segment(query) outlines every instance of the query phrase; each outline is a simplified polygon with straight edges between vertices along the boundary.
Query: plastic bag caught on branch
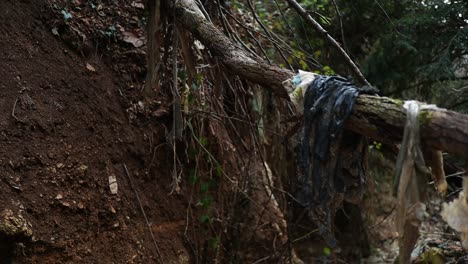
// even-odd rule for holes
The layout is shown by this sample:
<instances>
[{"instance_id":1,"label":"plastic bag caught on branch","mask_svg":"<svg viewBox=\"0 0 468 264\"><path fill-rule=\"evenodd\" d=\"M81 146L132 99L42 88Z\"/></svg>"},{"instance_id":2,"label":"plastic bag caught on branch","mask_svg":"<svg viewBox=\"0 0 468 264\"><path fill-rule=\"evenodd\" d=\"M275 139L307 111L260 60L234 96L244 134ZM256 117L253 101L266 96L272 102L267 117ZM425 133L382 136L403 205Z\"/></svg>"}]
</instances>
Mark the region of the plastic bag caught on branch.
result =
<instances>
[{"instance_id":1,"label":"plastic bag caught on branch","mask_svg":"<svg viewBox=\"0 0 468 264\"><path fill-rule=\"evenodd\" d=\"M351 115L355 99L361 91L344 77L334 76L308 75L301 73L292 97L300 101L303 94L304 117L299 147L298 174L296 193L296 199L300 205L308 210L308 215L317 225L321 235L330 247L338 246L333 234L332 226L335 210L341 205L350 182L354 182L362 192L365 180L363 158L367 150L366 146L362 137L354 133L343 130L344 122ZM344 169L345 164L350 167L347 173ZM359 179L350 179L354 176Z\"/></svg>"},{"instance_id":2,"label":"plastic bag caught on branch","mask_svg":"<svg viewBox=\"0 0 468 264\"><path fill-rule=\"evenodd\" d=\"M419 227L426 213L426 206L424 203L424 198L426 190L426 185L431 173L426 166L421 148L419 130L419 115L421 108L429 108L432 106L421 106L419 102L415 101L406 101L404 107L407 111L407 120L405 126L403 139L397 159L395 180L397 192L396 226L399 234L399 263L410 263L411 253L419 236Z\"/></svg>"},{"instance_id":3,"label":"plastic bag caught on branch","mask_svg":"<svg viewBox=\"0 0 468 264\"><path fill-rule=\"evenodd\" d=\"M283 83L286 88L291 91L289 94L292 102L297 107L299 112L303 112L304 96L306 91L310 84L318 75L314 73L305 71L299 70L299 74L295 76L291 79ZM292 87L286 87L291 84L292 84Z\"/></svg>"}]
</instances>

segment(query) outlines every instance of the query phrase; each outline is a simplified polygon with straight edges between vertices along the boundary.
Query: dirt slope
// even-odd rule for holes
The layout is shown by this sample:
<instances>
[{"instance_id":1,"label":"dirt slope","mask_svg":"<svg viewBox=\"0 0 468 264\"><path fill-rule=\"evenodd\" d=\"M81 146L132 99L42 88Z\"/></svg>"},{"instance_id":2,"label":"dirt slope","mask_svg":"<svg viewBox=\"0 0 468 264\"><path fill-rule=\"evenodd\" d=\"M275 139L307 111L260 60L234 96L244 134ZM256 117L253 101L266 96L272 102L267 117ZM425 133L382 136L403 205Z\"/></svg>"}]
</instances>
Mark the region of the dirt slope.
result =
<instances>
[{"instance_id":1,"label":"dirt slope","mask_svg":"<svg viewBox=\"0 0 468 264\"><path fill-rule=\"evenodd\" d=\"M144 128L129 124L128 118L119 89L119 78L102 62L95 58L81 58L54 37L47 22L47 14L50 10L44 1L32 0L0 0L0 252L0 263L156 263L156 252L134 193L122 168L123 163L127 164L148 217L165 263L183 263L188 261L189 257L183 246L183 236L185 213L183 200L175 196L168 200L170 169L158 168L172 156L165 157L163 147L158 153L156 160L157 175L144 173L151 159L150 144L157 144L163 141L158 124ZM2 225L6 219L24 221L24 232L8 235ZM108 179L111 174L117 176L118 194L110 194ZM95 72L86 68L86 62L95 67Z\"/></svg>"}]
</instances>

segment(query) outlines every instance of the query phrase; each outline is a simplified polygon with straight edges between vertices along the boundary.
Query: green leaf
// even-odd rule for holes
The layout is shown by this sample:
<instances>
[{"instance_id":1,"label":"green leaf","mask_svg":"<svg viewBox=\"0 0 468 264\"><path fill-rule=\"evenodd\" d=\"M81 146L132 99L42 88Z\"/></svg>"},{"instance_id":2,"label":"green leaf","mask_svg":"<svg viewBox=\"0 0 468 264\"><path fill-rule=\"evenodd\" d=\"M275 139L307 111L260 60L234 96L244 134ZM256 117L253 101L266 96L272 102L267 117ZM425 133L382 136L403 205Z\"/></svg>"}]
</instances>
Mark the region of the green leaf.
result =
<instances>
[{"instance_id":1,"label":"green leaf","mask_svg":"<svg viewBox=\"0 0 468 264\"><path fill-rule=\"evenodd\" d=\"M206 193L209 189L210 185L211 186L210 182L203 182L200 186L200 190L202 193Z\"/></svg>"},{"instance_id":2,"label":"green leaf","mask_svg":"<svg viewBox=\"0 0 468 264\"><path fill-rule=\"evenodd\" d=\"M207 215L202 215L200 218L200 223L209 223L210 221L210 217Z\"/></svg>"},{"instance_id":3,"label":"green leaf","mask_svg":"<svg viewBox=\"0 0 468 264\"><path fill-rule=\"evenodd\" d=\"M215 250L219 245L220 241L220 238L216 236L217 237L213 237L209 239L208 243L211 248L211 249Z\"/></svg>"},{"instance_id":4,"label":"green leaf","mask_svg":"<svg viewBox=\"0 0 468 264\"><path fill-rule=\"evenodd\" d=\"M195 96L191 93L190 93L187 98L188 99L187 102L188 100L188 105L191 106L195 103Z\"/></svg>"},{"instance_id":5,"label":"green leaf","mask_svg":"<svg viewBox=\"0 0 468 264\"><path fill-rule=\"evenodd\" d=\"M201 85L203 77L204 76L200 73L199 72L196 76L198 84L199 85Z\"/></svg>"},{"instance_id":6,"label":"green leaf","mask_svg":"<svg viewBox=\"0 0 468 264\"><path fill-rule=\"evenodd\" d=\"M192 169L189 174L189 183L193 185L197 183L198 182L200 178L198 177L195 169Z\"/></svg>"},{"instance_id":7,"label":"green leaf","mask_svg":"<svg viewBox=\"0 0 468 264\"><path fill-rule=\"evenodd\" d=\"M335 73L335 71L329 66L324 66L323 69L325 75L334 75Z\"/></svg>"},{"instance_id":8,"label":"green leaf","mask_svg":"<svg viewBox=\"0 0 468 264\"><path fill-rule=\"evenodd\" d=\"M181 69L180 71L179 69L177 76L178 74L178 78L182 80L186 80L187 79L187 75L185 70Z\"/></svg>"},{"instance_id":9,"label":"green leaf","mask_svg":"<svg viewBox=\"0 0 468 264\"><path fill-rule=\"evenodd\" d=\"M207 138L203 137L200 137L199 140L201 145L205 147L206 146L208 142Z\"/></svg>"},{"instance_id":10,"label":"green leaf","mask_svg":"<svg viewBox=\"0 0 468 264\"><path fill-rule=\"evenodd\" d=\"M222 168L220 164L217 164L216 169L216 175L219 177L223 176L222 175Z\"/></svg>"},{"instance_id":11,"label":"green leaf","mask_svg":"<svg viewBox=\"0 0 468 264\"><path fill-rule=\"evenodd\" d=\"M196 204L204 208L207 208L211 206L213 200L211 196L209 195L204 195L206 196L201 197L203 198Z\"/></svg>"},{"instance_id":12,"label":"green leaf","mask_svg":"<svg viewBox=\"0 0 468 264\"><path fill-rule=\"evenodd\" d=\"M307 64L304 60L300 59L302 60L299 60L299 64L301 65L302 70L308 70L308 68L309 68Z\"/></svg>"}]
</instances>

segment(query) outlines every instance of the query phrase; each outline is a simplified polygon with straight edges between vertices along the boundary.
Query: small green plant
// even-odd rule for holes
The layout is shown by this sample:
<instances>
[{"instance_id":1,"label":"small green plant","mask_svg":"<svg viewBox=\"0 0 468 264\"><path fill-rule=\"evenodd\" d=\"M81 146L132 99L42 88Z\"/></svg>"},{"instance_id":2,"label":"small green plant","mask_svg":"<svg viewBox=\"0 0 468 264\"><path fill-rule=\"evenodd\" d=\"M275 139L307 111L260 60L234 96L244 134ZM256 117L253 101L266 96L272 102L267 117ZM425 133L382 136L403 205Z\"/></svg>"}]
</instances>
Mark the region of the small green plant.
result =
<instances>
[{"instance_id":1,"label":"small green plant","mask_svg":"<svg viewBox=\"0 0 468 264\"><path fill-rule=\"evenodd\" d=\"M219 246L220 242L220 238L217 236L210 238L208 242L209 245L211 249L215 250Z\"/></svg>"},{"instance_id":2,"label":"small green plant","mask_svg":"<svg viewBox=\"0 0 468 264\"><path fill-rule=\"evenodd\" d=\"M372 146L373 144L373 147L377 150L381 150L382 146L382 143L381 142L373 141Z\"/></svg>"},{"instance_id":3,"label":"small green plant","mask_svg":"<svg viewBox=\"0 0 468 264\"><path fill-rule=\"evenodd\" d=\"M323 252L324 255L329 256L331 253L331 249L327 247L324 247Z\"/></svg>"},{"instance_id":4,"label":"small green plant","mask_svg":"<svg viewBox=\"0 0 468 264\"><path fill-rule=\"evenodd\" d=\"M330 75L328 76L333 75L335 74L335 71L329 66L324 66L323 69L323 71L325 75Z\"/></svg>"},{"instance_id":5,"label":"small green plant","mask_svg":"<svg viewBox=\"0 0 468 264\"><path fill-rule=\"evenodd\" d=\"M202 215L200 218L200 223L204 224L212 222L211 221L211 220L210 216L205 214L206 215Z\"/></svg>"},{"instance_id":6,"label":"small green plant","mask_svg":"<svg viewBox=\"0 0 468 264\"><path fill-rule=\"evenodd\" d=\"M217 164L216 167L216 173L217 177L221 177L222 175L223 170L221 165L219 164Z\"/></svg>"},{"instance_id":7,"label":"small green plant","mask_svg":"<svg viewBox=\"0 0 468 264\"><path fill-rule=\"evenodd\" d=\"M206 209L210 207L212 203L213 199L211 195L207 194L206 194L198 201L196 205Z\"/></svg>"},{"instance_id":8,"label":"small green plant","mask_svg":"<svg viewBox=\"0 0 468 264\"><path fill-rule=\"evenodd\" d=\"M192 169L189 173L189 183L193 185L194 185L198 182L200 181L200 177L197 174L195 169Z\"/></svg>"}]
</instances>

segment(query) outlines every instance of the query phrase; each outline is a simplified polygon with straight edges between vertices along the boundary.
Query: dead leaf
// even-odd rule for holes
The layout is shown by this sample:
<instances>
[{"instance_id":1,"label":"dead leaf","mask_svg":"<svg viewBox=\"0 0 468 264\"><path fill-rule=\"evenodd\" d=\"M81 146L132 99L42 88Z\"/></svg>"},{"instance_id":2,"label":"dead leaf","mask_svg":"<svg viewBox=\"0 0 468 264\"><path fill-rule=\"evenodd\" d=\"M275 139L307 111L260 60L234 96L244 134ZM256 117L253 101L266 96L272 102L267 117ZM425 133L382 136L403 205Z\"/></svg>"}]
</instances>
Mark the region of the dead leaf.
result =
<instances>
[{"instance_id":1,"label":"dead leaf","mask_svg":"<svg viewBox=\"0 0 468 264\"><path fill-rule=\"evenodd\" d=\"M89 166L84 165L80 165L78 168L78 172L79 171L83 173L87 171L88 167Z\"/></svg>"},{"instance_id":2,"label":"dead leaf","mask_svg":"<svg viewBox=\"0 0 468 264\"><path fill-rule=\"evenodd\" d=\"M144 44L143 40L139 38L136 34L128 31L124 31L126 32L123 32L123 41L131 44L135 47L138 48L144 45Z\"/></svg>"},{"instance_id":3,"label":"dead leaf","mask_svg":"<svg viewBox=\"0 0 468 264\"><path fill-rule=\"evenodd\" d=\"M199 50L204 50L205 48L205 47L200 41L196 40L194 42L195 47Z\"/></svg>"},{"instance_id":4,"label":"dead leaf","mask_svg":"<svg viewBox=\"0 0 468 264\"><path fill-rule=\"evenodd\" d=\"M53 29L52 27L52 31L51 29L53 35L58 36L59 36L58 30L55 26Z\"/></svg>"},{"instance_id":5,"label":"dead leaf","mask_svg":"<svg viewBox=\"0 0 468 264\"><path fill-rule=\"evenodd\" d=\"M451 202L447 203L444 203L443 208L441 213L442 217L447 223L449 226L459 232L460 234L462 245L468 251L468 205L466 202L464 190L463 192L460 192L459 197Z\"/></svg>"},{"instance_id":6,"label":"dead leaf","mask_svg":"<svg viewBox=\"0 0 468 264\"><path fill-rule=\"evenodd\" d=\"M428 250L420 256L418 258L414 263L417 264L429 263L436 264L441 264L446 263L442 250L439 248L431 248Z\"/></svg>"},{"instance_id":7,"label":"dead leaf","mask_svg":"<svg viewBox=\"0 0 468 264\"><path fill-rule=\"evenodd\" d=\"M166 109L160 108L158 109L157 110L153 112L153 115L157 117L161 117L169 114L169 113Z\"/></svg>"},{"instance_id":8,"label":"dead leaf","mask_svg":"<svg viewBox=\"0 0 468 264\"><path fill-rule=\"evenodd\" d=\"M116 212L115 208L111 205L109 205L110 210L114 215Z\"/></svg>"},{"instance_id":9,"label":"dead leaf","mask_svg":"<svg viewBox=\"0 0 468 264\"><path fill-rule=\"evenodd\" d=\"M144 4L135 2L134 0L131 4L131 6L137 8L144 9Z\"/></svg>"},{"instance_id":10,"label":"dead leaf","mask_svg":"<svg viewBox=\"0 0 468 264\"><path fill-rule=\"evenodd\" d=\"M91 64L87 63L86 62L86 67L89 71L94 72L96 72L96 70Z\"/></svg>"}]
</instances>

